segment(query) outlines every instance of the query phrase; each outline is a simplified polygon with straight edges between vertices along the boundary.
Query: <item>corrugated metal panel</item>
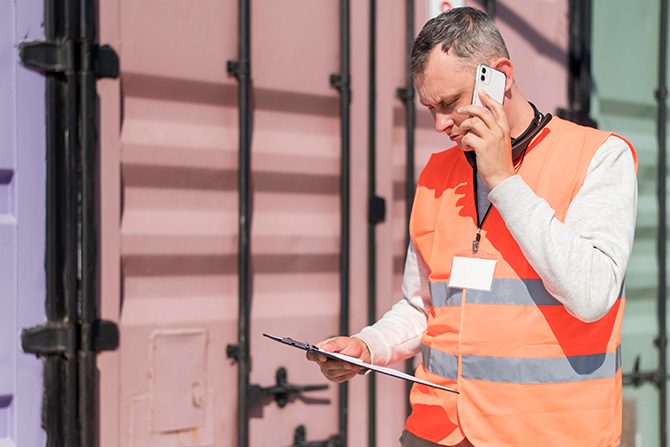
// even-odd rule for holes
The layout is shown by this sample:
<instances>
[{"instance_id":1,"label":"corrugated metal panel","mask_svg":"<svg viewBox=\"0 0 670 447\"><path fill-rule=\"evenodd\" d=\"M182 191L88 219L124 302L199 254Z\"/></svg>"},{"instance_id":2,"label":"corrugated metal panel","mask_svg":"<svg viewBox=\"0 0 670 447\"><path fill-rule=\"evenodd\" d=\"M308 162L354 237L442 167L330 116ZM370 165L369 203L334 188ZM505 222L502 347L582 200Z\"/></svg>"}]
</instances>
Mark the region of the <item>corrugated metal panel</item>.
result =
<instances>
[{"instance_id":1,"label":"corrugated metal panel","mask_svg":"<svg viewBox=\"0 0 670 447\"><path fill-rule=\"evenodd\" d=\"M318 384L327 382L315 365L304 360L304 353L277 345L259 335L263 332L315 342L338 334L340 209L339 200L340 164L340 128L339 93L328 85L330 75L339 71L339 2L315 2L308 0L291 0L280 2L252 2L252 70L254 105L252 151L252 170L253 210L251 243L252 249L252 264L251 382L265 386L275 385L277 368L286 367L289 382L297 384ZM308 440L324 440L337 432L337 386L332 383L329 390L292 397L288 406L281 408L271 401L253 411L250 426L250 444L256 446L292 445L295 428L304 424Z\"/></svg>"},{"instance_id":2,"label":"corrugated metal panel","mask_svg":"<svg viewBox=\"0 0 670 447\"><path fill-rule=\"evenodd\" d=\"M103 32L107 32L122 61L121 98L113 82L101 86L103 152L118 151L102 161L112 164L103 175L103 215L118 224L103 227L103 300L116 301L121 311L119 319L122 343L117 358L106 358L108 370L103 370L103 382L116 389L118 404L114 400L114 391L107 390L106 402L118 408L118 425L103 429L103 443L110 445L166 445L180 441L190 445L232 445L234 420L230 384L235 382L235 367L225 357L225 347L235 339L237 295L236 290L236 186L237 116L234 83L227 77L226 60L235 58L236 46L235 10L230 2L211 1L199 2L196 9L189 3L135 2L129 1L109 2L103 13ZM152 360L153 340L166 330L199 331L206 335L193 342L206 353L202 368L166 379L170 383L161 385L155 367L179 369L184 361L180 338L166 338L158 365ZM137 422L156 417L156 403L170 397L169 390L182 390L201 380L203 389L195 389L191 406L200 406L199 417L191 418L193 408L176 405L169 410L174 417L164 417L159 425L144 425ZM113 306L103 306L103 312L113 313ZM121 302L112 293L120 291ZM122 102L119 110L115 95Z\"/></svg>"},{"instance_id":3,"label":"corrugated metal panel","mask_svg":"<svg viewBox=\"0 0 670 447\"><path fill-rule=\"evenodd\" d=\"M44 117L44 82L41 76L21 66L17 52L18 43L43 38L42 19L43 4L34 0L20 3L6 2L0 4L0 117L0 135L4 136L0 148L0 285L0 401L0 445L9 446L39 445L44 443L44 434L40 426L41 391L42 387L42 361L21 351L19 339L20 329L37 324L44 318L45 282L44 268L45 232Z\"/></svg>"},{"instance_id":4,"label":"corrugated metal panel","mask_svg":"<svg viewBox=\"0 0 670 447\"><path fill-rule=\"evenodd\" d=\"M117 0L101 4L101 40L112 44L121 55L123 81L99 81L102 104L102 317L119 321L122 338L120 351L101 355L102 445L173 445L180 438L188 445L235 446L236 365L225 358L225 346L237 342L237 133L236 84L226 75L226 61L237 59L236 2L166 3ZM325 383L316 366L305 361L302 352L275 345L259 335L267 332L315 342L337 333L339 306L339 201L340 125L338 93L329 86L330 75L339 71L338 2L291 1L252 3L253 138L252 143L252 266L251 383L272 386L278 367L287 367L289 382L300 384ZM404 197L405 132L402 105L396 98L396 89L404 84L404 0L394 0L378 7L378 193L387 199L387 221L378 227L378 316L382 314L399 298L406 232ZM367 130L368 4L352 2L352 74L351 331L358 331L366 322ZM283 410L271 401L253 411L250 434L252 446L291 445L296 426L305 424L308 440L324 440L337 431L337 396L334 384L329 391L293 399ZM378 381L378 445L396 445L403 425L405 406L404 384L382 376ZM367 428L366 380L358 378L351 382L349 446L365 445ZM416 174L432 152L451 146L446 136L435 133L428 111L418 110ZM172 384L177 401L184 402L190 388L199 408L157 408L155 402L164 400ZM204 373L205 390L179 382L179 377L160 373L171 365L169 352L174 352L174 369L188 359L183 374L198 385ZM426 18L426 3L416 1L417 32ZM522 67L529 49L523 47L516 56ZM185 353L198 353L205 349L205 363ZM541 96L548 110L558 101Z\"/></svg>"}]
</instances>

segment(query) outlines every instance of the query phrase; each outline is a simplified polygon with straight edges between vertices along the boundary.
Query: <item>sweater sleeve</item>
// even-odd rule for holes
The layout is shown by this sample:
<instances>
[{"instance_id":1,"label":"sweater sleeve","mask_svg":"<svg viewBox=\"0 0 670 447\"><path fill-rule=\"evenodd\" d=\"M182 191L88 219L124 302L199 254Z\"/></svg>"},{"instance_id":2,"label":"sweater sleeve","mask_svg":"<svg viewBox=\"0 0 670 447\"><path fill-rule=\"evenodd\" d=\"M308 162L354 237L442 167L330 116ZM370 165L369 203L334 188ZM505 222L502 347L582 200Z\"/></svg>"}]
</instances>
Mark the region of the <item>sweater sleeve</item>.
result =
<instances>
[{"instance_id":1,"label":"sweater sleeve","mask_svg":"<svg viewBox=\"0 0 670 447\"><path fill-rule=\"evenodd\" d=\"M564 223L557 219L553 210L545 200L537 196L519 175L513 176L498 184L489 194L489 199L501 214L508 228L531 265L539 274L547 291L563 304L572 315L586 322L596 321L607 313L619 295L632 248L637 206L637 185L633 157L626 143L618 137L613 136L608 138L598 150L590 163L584 183L570 205Z\"/></svg>"},{"instance_id":2,"label":"sweater sleeve","mask_svg":"<svg viewBox=\"0 0 670 447\"><path fill-rule=\"evenodd\" d=\"M385 365L411 357L419 352L421 338L427 328L427 317L431 302L427 266L411 243L408 249L404 272L402 288L402 298L379 320L374 324L363 329L353 336L361 339L369 348L373 364Z\"/></svg>"}]
</instances>

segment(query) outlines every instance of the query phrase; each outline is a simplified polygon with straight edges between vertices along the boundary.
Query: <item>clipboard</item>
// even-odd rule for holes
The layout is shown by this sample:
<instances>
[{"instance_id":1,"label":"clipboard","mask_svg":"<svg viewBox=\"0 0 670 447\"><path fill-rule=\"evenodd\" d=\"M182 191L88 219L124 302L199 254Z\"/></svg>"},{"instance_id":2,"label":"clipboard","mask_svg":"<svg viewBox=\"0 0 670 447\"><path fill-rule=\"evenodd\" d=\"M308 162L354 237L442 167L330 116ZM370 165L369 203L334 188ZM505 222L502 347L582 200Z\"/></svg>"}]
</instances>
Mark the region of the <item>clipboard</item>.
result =
<instances>
[{"instance_id":1,"label":"clipboard","mask_svg":"<svg viewBox=\"0 0 670 447\"><path fill-rule=\"evenodd\" d=\"M435 388L456 394L460 394L456 390L424 380L391 368L379 366L364 362L359 359L341 354L325 351L311 344L294 340L294 339L286 337L280 337L264 333L263 336L280 343L309 352L317 353L331 359L338 360L372 371L378 372L385 375L420 384Z\"/></svg>"}]
</instances>

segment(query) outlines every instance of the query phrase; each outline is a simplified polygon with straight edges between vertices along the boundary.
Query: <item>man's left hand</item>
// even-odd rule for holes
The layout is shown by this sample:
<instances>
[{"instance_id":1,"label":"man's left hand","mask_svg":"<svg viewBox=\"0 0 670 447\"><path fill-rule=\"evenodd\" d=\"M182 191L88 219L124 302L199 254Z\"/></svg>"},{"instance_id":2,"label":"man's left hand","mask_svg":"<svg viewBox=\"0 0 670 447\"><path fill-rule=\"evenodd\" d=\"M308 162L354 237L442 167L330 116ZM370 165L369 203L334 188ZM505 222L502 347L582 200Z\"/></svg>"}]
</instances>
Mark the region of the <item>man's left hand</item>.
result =
<instances>
[{"instance_id":1,"label":"man's left hand","mask_svg":"<svg viewBox=\"0 0 670 447\"><path fill-rule=\"evenodd\" d=\"M462 122L460 128L468 132L462 138L462 144L474 150L476 154L477 169L480 177L489 189L493 189L498 183L515 174L512 158L512 152L510 134L510 129L503 106L481 90L479 95L482 102L486 107L467 105L460 108L459 113L470 115L470 117Z\"/></svg>"}]
</instances>

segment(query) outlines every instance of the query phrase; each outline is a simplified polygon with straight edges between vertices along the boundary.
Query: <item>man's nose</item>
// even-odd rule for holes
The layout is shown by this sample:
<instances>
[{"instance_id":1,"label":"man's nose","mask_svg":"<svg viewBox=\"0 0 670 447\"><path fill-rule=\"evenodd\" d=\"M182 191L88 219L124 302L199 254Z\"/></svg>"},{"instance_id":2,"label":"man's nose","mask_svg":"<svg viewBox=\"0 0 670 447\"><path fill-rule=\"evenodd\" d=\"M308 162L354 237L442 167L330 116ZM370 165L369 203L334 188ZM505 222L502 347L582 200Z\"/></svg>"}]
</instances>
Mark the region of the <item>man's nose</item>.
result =
<instances>
[{"instance_id":1,"label":"man's nose","mask_svg":"<svg viewBox=\"0 0 670 447\"><path fill-rule=\"evenodd\" d=\"M451 127L453 126L454 122L450 114L436 113L435 116L435 128L437 132L448 132Z\"/></svg>"}]
</instances>

